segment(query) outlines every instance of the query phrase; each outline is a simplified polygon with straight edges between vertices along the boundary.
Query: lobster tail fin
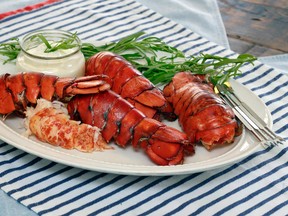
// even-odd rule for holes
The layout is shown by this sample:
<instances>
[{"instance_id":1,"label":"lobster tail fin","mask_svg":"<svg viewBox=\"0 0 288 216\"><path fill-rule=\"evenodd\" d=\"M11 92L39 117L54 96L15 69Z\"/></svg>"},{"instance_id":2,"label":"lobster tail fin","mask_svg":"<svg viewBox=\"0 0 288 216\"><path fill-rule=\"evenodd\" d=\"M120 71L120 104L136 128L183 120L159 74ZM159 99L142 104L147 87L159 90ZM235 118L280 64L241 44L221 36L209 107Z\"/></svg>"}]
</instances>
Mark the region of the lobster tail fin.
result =
<instances>
[{"instance_id":1,"label":"lobster tail fin","mask_svg":"<svg viewBox=\"0 0 288 216\"><path fill-rule=\"evenodd\" d=\"M183 162L184 152L190 147L190 153L194 152L194 146L189 143L187 135L158 121L147 117L140 111L113 91L108 90L97 94L89 95L76 95L68 104L68 110L72 119L79 116L83 123L91 124L102 129L102 134L105 140L108 141L114 139L115 143L122 147L125 147L130 141L135 149L141 147L153 162L159 165L175 165Z\"/></svg>"},{"instance_id":2,"label":"lobster tail fin","mask_svg":"<svg viewBox=\"0 0 288 216\"><path fill-rule=\"evenodd\" d=\"M174 165L179 164L183 162L184 154L184 150L189 150L192 155L194 152L194 146L190 142L185 134L171 127L167 126L162 123L150 118L145 118L135 127L134 132L134 137L132 143L134 147L141 146L150 158L154 162L159 165ZM191 148L184 148L189 146Z\"/></svg>"}]
</instances>

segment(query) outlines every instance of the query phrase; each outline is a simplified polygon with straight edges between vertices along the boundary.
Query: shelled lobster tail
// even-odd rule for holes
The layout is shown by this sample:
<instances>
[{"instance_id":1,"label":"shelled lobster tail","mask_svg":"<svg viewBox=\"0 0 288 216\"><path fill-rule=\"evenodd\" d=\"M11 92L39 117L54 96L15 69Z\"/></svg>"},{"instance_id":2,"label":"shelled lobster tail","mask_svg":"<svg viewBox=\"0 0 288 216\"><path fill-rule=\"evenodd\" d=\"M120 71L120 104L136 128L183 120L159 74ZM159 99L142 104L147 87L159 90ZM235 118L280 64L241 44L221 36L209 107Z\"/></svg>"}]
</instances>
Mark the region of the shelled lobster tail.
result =
<instances>
[{"instance_id":1,"label":"shelled lobster tail","mask_svg":"<svg viewBox=\"0 0 288 216\"><path fill-rule=\"evenodd\" d=\"M217 146L228 143L232 143L234 141L234 137L241 133L241 128L236 120L232 109L223 102L218 95L214 92L212 84L205 81L204 76L198 75L193 75L189 72L180 72L175 75L170 83L165 86L163 91L165 96L172 104L174 109L174 113L179 117L179 124L188 136L191 142L195 143L200 142L209 150Z\"/></svg>"},{"instance_id":2,"label":"shelled lobster tail","mask_svg":"<svg viewBox=\"0 0 288 216\"><path fill-rule=\"evenodd\" d=\"M108 90L97 94L85 95L76 95L68 104L68 111L72 119L81 121L84 123L96 126L101 129L102 135L107 142L112 140L121 147L125 147L129 142L136 148L140 146L143 149L153 162L159 165L174 165L183 163L185 149L189 146L190 154L194 153L194 146L190 144L185 134L154 119L146 117L142 112L137 109L131 104L113 91Z\"/></svg>"},{"instance_id":3,"label":"shelled lobster tail","mask_svg":"<svg viewBox=\"0 0 288 216\"><path fill-rule=\"evenodd\" d=\"M86 75L96 75L94 74L103 75L107 75L110 79L111 89L128 101L138 109L144 113L148 117L153 118L159 120L162 114L166 119L175 120L176 118L173 112L171 105L165 98L162 91L156 87L136 69L126 60L120 56L110 52L104 51L98 53L87 60L86 65Z\"/></svg>"},{"instance_id":4,"label":"shelled lobster tail","mask_svg":"<svg viewBox=\"0 0 288 216\"><path fill-rule=\"evenodd\" d=\"M56 100L62 100L73 95L80 94L96 93L100 91L104 91L110 88L110 86L107 82L107 76L102 76L96 75L77 78L60 78L56 76L46 75L42 73L30 72L28 73L24 72L16 75L4 74L0 75L0 114L6 115L14 111L17 111L21 113L26 110L27 106L34 106L40 97L45 99L49 101Z\"/></svg>"},{"instance_id":5,"label":"shelled lobster tail","mask_svg":"<svg viewBox=\"0 0 288 216\"><path fill-rule=\"evenodd\" d=\"M37 99L37 107L28 107L25 112L26 116L24 124L26 129L25 136L35 135L41 142L46 142L52 145L67 149L76 149L82 152L105 151L103 150L113 149L113 147L109 146L102 136L99 128L86 124L81 123L77 121L70 120L67 109L66 109L64 104L58 101L52 102L48 101L44 99Z\"/></svg>"}]
</instances>

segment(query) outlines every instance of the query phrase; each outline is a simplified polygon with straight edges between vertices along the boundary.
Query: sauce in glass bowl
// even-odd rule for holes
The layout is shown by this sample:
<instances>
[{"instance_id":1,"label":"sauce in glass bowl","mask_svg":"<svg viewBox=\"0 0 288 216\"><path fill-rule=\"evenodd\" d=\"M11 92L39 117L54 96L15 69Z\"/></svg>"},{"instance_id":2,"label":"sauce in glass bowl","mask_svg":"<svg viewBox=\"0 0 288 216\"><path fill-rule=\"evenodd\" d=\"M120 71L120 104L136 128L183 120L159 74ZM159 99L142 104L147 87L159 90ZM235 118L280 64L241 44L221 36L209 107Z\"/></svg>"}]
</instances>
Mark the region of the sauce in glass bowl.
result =
<instances>
[{"instance_id":1,"label":"sauce in glass bowl","mask_svg":"<svg viewBox=\"0 0 288 216\"><path fill-rule=\"evenodd\" d=\"M81 42L79 38L75 35L69 32L61 30L40 30L28 34L20 41L21 51L17 58L16 62L17 72L41 72L46 74L55 75L61 77L79 77L84 76L85 72L85 60L84 56L81 51ZM59 49L59 48L54 51L49 50L49 48L54 47L58 45L64 41L69 41L65 49ZM45 41L42 40L41 37L45 37Z\"/></svg>"}]
</instances>

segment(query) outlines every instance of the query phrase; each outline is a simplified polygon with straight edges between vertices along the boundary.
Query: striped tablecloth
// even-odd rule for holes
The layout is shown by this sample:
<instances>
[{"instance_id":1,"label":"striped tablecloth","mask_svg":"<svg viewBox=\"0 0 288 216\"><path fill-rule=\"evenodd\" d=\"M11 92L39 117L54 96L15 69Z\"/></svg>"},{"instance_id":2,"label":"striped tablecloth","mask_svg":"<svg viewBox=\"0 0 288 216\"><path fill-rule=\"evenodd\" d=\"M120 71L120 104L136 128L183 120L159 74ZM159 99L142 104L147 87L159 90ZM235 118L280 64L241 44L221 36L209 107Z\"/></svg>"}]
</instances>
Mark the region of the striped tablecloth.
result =
<instances>
[{"instance_id":1,"label":"striped tablecloth","mask_svg":"<svg viewBox=\"0 0 288 216\"><path fill-rule=\"evenodd\" d=\"M237 215L287 215L288 209L288 161L287 145L264 149L258 151L235 164L211 171L175 176L129 176L94 172L66 166L31 155L15 148L4 142L0 147L0 186L2 190L22 204L40 215ZM116 41L120 38L139 31L144 31L151 35L156 36L190 55L202 52L233 57L235 53L209 41L186 28L166 18L133 0L72 0L70 1L49 1L49 4L34 8L30 8L2 18L0 22L0 42L23 35L34 30L47 28L60 29L76 32L82 40L97 40ZM287 116L288 112L288 77L257 61L253 67L243 67L243 75L237 79L250 89L263 100L271 112L275 131L287 140L288 136Z\"/></svg>"}]
</instances>

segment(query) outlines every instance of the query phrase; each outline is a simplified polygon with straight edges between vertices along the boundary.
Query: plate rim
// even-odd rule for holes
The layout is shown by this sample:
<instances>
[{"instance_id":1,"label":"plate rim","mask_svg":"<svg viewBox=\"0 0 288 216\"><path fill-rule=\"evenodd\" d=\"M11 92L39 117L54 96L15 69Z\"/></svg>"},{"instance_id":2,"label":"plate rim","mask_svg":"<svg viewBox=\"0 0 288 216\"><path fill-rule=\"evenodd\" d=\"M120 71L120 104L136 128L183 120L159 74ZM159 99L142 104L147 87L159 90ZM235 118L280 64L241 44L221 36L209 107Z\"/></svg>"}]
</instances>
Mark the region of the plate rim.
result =
<instances>
[{"instance_id":1,"label":"plate rim","mask_svg":"<svg viewBox=\"0 0 288 216\"><path fill-rule=\"evenodd\" d=\"M58 156L59 153L64 153L59 151L55 155L47 154L47 151L43 151L46 149L50 149L50 153L55 153L55 150L51 148L50 144L47 144L47 148L39 149L34 144L30 149L24 146L28 143L32 143L37 142L27 138L15 131L7 125L2 120L0 123L0 138L7 143L30 154L46 159L62 164L74 167L93 171L109 173L115 174L145 176L158 176L190 174L200 172L217 169L236 162L251 154L260 148L261 144L259 143L252 147L249 151L245 151L241 154L234 158L229 158L229 152L233 150L234 148L225 153L226 155L220 158L212 158L207 161L203 161L194 163L185 164L172 166L159 166L155 165L151 166L143 165L144 166L134 165L128 165L119 164L115 165L115 163L110 164L104 161L93 160L103 166L99 166L93 167L89 166L86 161L92 161L87 158L83 163L78 163L80 159L74 155L68 154L68 160L64 157ZM252 91L236 80L231 79L232 86L236 84L239 87L244 89L250 93L250 97L255 97L260 102L263 107L264 111L268 118L268 127L272 128L272 116L264 102L256 95ZM23 146L17 142L17 138L26 140L25 145ZM243 131L245 138L242 137L245 141L249 135L248 131L244 129ZM7 137L3 132L8 132L8 134L15 135L11 138ZM211 164L211 160L216 163ZM225 160L227 157L227 154L229 159ZM196 164L196 168L192 166ZM221 162L224 158L225 161ZM71 151L77 151L76 149ZM73 160L69 160L70 158Z\"/></svg>"}]
</instances>

